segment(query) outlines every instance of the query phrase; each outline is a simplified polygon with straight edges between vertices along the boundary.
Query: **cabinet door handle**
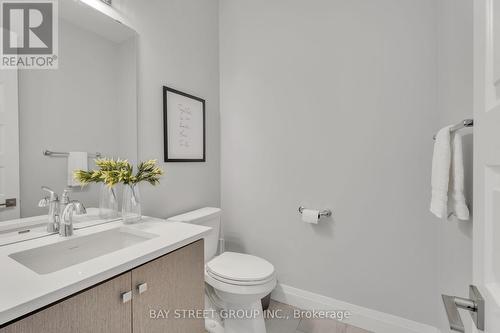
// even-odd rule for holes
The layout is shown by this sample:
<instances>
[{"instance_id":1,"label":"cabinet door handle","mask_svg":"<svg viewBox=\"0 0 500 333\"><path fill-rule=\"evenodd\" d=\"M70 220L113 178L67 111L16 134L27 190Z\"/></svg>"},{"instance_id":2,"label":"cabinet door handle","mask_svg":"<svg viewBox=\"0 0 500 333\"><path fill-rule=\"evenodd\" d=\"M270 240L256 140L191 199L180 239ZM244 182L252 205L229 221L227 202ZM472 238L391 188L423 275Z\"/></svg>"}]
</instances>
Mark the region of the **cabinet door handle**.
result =
<instances>
[{"instance_id":1,"label":"cabinet door handle","mask_svg":"<svg viewBox=\"0 0 500 333\"><path fill-rule=\"evenodd\" d=\"M147 283L142 283L137 285L137 289L139 293L140 294L141 294L147 291L148 288Z\"/></svg>"},{"instance_id":2,"label":"cabinet door handle","mask_svg":"<svg viewBox=\"0 0 500 333\"><path fill-rule=\"evenodd\" d=\"M130 301L132 298L132 291L127 291L129 292L125 292L121 294L122 303L126 303Z\"/></svg>"}]
</instances>

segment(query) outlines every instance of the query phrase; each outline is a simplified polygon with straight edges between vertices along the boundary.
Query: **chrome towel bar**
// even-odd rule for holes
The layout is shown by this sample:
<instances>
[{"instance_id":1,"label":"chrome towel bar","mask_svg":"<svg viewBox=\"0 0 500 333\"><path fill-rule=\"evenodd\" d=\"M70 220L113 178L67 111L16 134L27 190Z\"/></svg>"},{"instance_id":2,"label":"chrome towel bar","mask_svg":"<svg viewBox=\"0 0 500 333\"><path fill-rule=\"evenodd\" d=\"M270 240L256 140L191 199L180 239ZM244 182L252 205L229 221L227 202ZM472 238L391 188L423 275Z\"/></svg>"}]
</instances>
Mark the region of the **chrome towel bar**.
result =
<instances>
[{"instance_id":1,"label":"chrome towel bar","mask_svg":"<svg viewBox=\"0 0 500 333\"><path fill-rule=\"evenodd\" d=\"M457 124L456 124L450 128L450 132L454 132L461 129L466 128L473 127L474 125L474 120L472 119L464 119L463 121ZM434 141L436 139L436 135L434 135L433 137Z\"/></svg>"},{"instance_id":2,"label":"chrome towel bar","mask_svg":"<svg viewBox=\"0 0 500 333\"><path fill-rule=\"evenodd\" d=\"M57 152L48 150L44 150L43 153L44 156L59 157L69 156L69 153L67 152ZM97 152L94 154L89 153L88 156L88 157L93 158L99 158L103 155L99 152Z\"/></svg>"}]
</instances>

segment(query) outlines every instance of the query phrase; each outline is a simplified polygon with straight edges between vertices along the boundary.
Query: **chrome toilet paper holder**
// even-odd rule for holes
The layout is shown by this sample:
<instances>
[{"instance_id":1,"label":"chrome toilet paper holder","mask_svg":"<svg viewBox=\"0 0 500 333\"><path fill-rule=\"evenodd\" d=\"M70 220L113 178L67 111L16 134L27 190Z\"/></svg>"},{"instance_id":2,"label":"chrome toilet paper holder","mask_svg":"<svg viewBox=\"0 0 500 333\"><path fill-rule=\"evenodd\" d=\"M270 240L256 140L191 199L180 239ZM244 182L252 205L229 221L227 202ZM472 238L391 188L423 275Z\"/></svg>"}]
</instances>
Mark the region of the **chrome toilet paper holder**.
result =
<instances>
[{"instance_id":1,"label":"chrome toilet paper holder","mask_svg":"<svg viewBox=\"0 0 500 333\"><path fill-rule=\"evenodd\" d=\"M319 214L318 218L325 217L331 217L332 215L332 211L329 209L319 210ZM299 213L302 214L304 209L306 209L305 207L301 206L298 209Z\"/></svg>"}]
</instances>

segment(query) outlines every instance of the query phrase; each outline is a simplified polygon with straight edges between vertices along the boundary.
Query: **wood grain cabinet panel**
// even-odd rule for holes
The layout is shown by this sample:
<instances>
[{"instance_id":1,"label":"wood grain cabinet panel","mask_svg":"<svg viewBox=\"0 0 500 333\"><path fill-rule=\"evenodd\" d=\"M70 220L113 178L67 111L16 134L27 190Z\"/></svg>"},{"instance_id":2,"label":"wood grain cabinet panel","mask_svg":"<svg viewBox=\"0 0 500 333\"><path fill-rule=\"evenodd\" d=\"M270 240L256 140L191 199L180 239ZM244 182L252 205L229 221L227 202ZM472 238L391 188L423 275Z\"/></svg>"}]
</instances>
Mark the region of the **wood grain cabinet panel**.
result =
<instances>
[{"instance_id":1,"label":"wood grain cabinet panel","mask_svg":"<svg viewBox=\"0 0 500 333\"><path fill-rule=\"evenodd\" d=\"M151 262L132 270L132 284L134 289L133 312L133 333L204 333L204 319L196 316L186 319L182 314L189 316L188 310L204 310L204 265L203 240L198 241ZM150 311L158 313L160 310L168 313L168 317L155 315L151 318ZM140 293L138 286L147 283L147 290ZM179 314L182 318L176 318Z\"/></svg>"},{"instance_id":2,"label":"wood grain cabinet panel","mask_svg":"<svg viewBox=\"0 0 500 333\"><path fill-rule=\"evenodd\" d=\"M122 333L131 332L132 323L131 310L132 302L122 303L121 294L131 290L131 274L128 272L69 298L1 329L0 333Z\"/></svg>"}]
</instances>

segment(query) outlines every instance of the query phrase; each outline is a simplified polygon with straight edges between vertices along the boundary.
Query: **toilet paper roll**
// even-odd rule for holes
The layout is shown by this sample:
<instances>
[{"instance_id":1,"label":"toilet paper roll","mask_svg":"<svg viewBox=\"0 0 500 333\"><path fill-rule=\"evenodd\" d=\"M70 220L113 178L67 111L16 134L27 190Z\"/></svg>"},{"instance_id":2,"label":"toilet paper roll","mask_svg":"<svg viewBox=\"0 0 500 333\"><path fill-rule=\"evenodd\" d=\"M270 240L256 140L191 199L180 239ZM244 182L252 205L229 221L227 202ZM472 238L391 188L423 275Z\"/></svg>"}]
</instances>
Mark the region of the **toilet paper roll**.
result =
<instances>
[{"instance_id":1,"label":"toilet paper roll","mask_svg":"<svg viewBox=\"0 0 500 333\"><path fill-rule=\"evenodd\" d=\"M308 209L303 209L302 214L302 221L307 223L316 224L318 223L319 219L319 212L318 210Z\"/></svg>"}]
</instances>

